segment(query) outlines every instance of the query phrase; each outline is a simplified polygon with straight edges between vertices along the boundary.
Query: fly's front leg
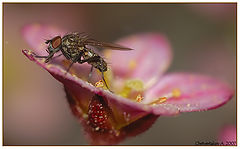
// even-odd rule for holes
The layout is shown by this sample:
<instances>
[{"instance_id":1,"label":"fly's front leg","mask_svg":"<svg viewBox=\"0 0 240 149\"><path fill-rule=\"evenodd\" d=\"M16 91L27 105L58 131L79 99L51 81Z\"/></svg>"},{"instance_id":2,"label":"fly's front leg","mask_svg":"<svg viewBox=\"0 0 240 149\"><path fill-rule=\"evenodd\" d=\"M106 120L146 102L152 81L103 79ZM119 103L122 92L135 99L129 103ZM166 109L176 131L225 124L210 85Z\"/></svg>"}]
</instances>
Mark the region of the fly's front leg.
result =
<instances>
[{"instance_id":1,"label":"fly's front leg","mask_svg":"<svg viewBox=\"0 0 240 149\"><path fill-rule=\"evenodd\" d=\"M42 56L36 55L34 52L34 56L37 58L46 58L45 61L45 63L48 63L51 58L53 57L54 53L53 52L51 53L47 56Z\"/></svg>"},{"instance_id":2,"label":"fly's front leg","mask_svg":"<svg viewBox=\"0 0 240 149\"><path fill-rule=\"evenodd\" d=\"M35 55L35 54L33 55L37 58L47 58L49 56L43 56Z\"/></svg>"}]
</instances>

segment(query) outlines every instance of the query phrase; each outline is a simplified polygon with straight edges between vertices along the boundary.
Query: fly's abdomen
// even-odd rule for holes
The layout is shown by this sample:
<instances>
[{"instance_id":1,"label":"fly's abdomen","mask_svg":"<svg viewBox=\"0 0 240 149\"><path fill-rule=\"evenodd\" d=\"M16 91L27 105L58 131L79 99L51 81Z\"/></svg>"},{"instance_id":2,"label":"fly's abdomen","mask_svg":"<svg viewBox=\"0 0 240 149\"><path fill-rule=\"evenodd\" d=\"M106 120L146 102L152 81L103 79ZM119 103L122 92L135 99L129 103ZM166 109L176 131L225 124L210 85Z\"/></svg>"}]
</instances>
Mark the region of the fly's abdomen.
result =
<instances>
[{"instance_id":1,"label":"fly's abdomen","mask_svg":"<svg viewBox=\"0 0 240 149\"><path fill-rule=\"evenodd\" d=\"M99 71L103 72L107 71L107 64L102 57L101 57L96 53L92 50L87 48L84 48L83 57L84 60L87 60L87 63L93 66L94 68L99 69Z\"/></svg>"}]
</instances>

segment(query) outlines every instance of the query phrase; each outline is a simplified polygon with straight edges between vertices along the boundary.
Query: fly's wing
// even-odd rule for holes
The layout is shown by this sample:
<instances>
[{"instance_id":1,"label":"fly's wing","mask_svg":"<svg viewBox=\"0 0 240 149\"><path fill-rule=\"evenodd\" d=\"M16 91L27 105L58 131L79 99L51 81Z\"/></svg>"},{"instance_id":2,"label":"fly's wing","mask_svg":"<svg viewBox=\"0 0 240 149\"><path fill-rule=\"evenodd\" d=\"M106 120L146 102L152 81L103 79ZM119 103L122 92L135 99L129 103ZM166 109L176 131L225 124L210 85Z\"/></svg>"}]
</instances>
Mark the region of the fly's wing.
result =
<instances>
[{"instance_id":1,"label":"fly's wing","mask_svg":"<svg viewBox=\"0 0 240 149\"><path fill-rule=\"evenodd\" d=\"M90 39L88 38L85 42L84 40L84 44L87 45L98 47L107 48L114 50L133 50L133 49L122 46L118 44L103 42L98 41L94 39Z\"/></svg>"}]
</instances>

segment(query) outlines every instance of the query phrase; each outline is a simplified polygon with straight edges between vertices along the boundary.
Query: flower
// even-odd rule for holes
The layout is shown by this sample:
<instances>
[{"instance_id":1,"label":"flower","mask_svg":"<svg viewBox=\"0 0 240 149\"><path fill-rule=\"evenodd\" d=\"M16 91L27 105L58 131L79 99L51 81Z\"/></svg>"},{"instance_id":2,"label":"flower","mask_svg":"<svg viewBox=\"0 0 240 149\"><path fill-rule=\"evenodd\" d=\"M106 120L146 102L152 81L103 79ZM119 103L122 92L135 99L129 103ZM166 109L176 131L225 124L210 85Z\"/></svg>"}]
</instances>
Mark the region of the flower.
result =
<instances>
[{"instance_id":1,"label":"flower","mask_svg":"<svg viewBox=\"0 0 240 149\"><path fill-rule=\"evenodd\" d=\"M23 50L23 54L36 63L45 69L55 78L63 84L66 92L67 98L73 113L80 121L84 127L87 136L92 144L116 144L129 136L134 136L147 130L159 116L169 116L178 114L182 112L204 111L216 108L226 103L233 95L233 90L226 84L216 79L203 75L188 73L174 73L164 74L170 64L172 58L172 54L170 45L165 37L158 33L143 33L133 35L120 39L116 43L135 49L130 51L104 50L104 56L110 64L108 64L108 71L103 74L108 85L113 92L109 92L101 81L101 77L96 70L91 79L92 80L88 80L88 75L90 71L90 64L74 64L69 73L65 74L70 62L62 56L53 60L48 64L44 63L44 59L39 59L35 58L33 52L29 50ZM34 25L28 25L23 30L23 34L25 38L29 38L28 34L34 29ZM39 50L43 51L45 47L40 47L41 43L36 40L29 43L35 46L34 53ZM38 33L42 33L42 30L47 30L52 27L46 26L38 26L38 32L34 35L39 36ZM60 33L52 33L52 38Z\"/></svg>"},{"instance_id":2,"label":"flower","mask_svg":"<svg viewBox=\"0 0 240 149\"><path fill-rule=\"evenodd\" d=\"M230 125L231 124L227 125L224 125L226 126L222 127L218 136L218 140L221 145L228 145L233 146L237 145L236 142L236 126L234 125Z\"/></svg>"}]
</instances>

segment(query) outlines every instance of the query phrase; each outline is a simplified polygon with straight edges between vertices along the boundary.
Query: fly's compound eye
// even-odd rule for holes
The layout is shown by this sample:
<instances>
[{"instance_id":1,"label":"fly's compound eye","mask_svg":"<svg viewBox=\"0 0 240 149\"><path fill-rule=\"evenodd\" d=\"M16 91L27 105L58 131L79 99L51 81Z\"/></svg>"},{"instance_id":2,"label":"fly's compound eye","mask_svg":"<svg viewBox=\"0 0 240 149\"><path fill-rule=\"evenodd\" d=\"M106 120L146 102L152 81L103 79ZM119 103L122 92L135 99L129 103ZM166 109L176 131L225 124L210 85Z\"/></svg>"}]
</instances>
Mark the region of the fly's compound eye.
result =
<instances>
[{"instance_id":1,"label":"fly's compound eye","mask_svg":"<svg viewBox=\"0 0 240 149\"><path fill-rule=\"evenodd\" d=\"M60 36L58 36L56 37L51 40L52 47L55 49L59 47L61 45L62 41Z\"/></svg>"}]
</instances>

